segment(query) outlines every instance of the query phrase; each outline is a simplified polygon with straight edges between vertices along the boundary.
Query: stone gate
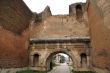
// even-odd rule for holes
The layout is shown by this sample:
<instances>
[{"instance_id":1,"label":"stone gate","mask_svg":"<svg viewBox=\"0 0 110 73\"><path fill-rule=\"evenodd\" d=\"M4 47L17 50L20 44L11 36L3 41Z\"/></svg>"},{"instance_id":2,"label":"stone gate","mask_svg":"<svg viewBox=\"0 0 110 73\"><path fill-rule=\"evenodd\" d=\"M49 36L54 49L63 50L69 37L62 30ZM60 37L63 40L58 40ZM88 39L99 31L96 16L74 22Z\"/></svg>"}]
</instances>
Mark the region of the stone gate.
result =
<instances>
[{"instance_id":1,"label":"stone gate","mask_svg":"<svg viewBox=\"0 0 110 73\"><path fill-rule=\"evenodd\" d=\"M57 54L58 53L64 53L68 55L72 59L73 63L73 67L78 68L83 68L82 63L84 63L80 61L83 61L83 56L80 55L85 54L87 62L86 60L86 67L89 67L90 49L89 45L90 43L90 38L88 37L84 37L82 38L69 38L55 39L57 38L53 39L31 39L30 42L31 46L30 44L30 63L31 67L35 68L33 69L44 70L49 70L49 65L51 58L52 60L53 55Z\"/></svg>"}]
</instances>

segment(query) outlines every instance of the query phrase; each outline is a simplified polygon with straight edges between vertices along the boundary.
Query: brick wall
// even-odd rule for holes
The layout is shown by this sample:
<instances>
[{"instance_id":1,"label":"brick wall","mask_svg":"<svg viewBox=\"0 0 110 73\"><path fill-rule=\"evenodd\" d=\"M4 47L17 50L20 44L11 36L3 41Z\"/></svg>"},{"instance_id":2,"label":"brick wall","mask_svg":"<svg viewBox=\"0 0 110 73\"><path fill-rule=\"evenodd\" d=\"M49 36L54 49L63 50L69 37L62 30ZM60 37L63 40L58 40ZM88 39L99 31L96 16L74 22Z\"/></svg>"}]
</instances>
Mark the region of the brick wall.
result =
<instances>
[{"instance_id":1,"label":"brick wall","mask_svg":"<svg viewBox=\"0 0 110 73\"><path fill-rule=\"evenodd\" d=\"M109 22L110 24L110 1L108 0L90 0L89 6L88 9L88 13L90 28L91 37L92 45L91 43L92 47L92 52L91 50L92 54L92 65L95 67L103 69L109 69L110 71L110 30L109 26L110 28Z\"/></svg>"},{"instance_id":2,"label":"brick wall","mask_svg":"<svg viewBox=\"0 0 110 73\"><path fill-rule=\"evenodd\" d=\"M30 26L27 24L31 21L29 21L30 19L32 14L31 11L30 11L22 0L10 0L12 1L8 0L0 0L0 26L1 26L7 30L8 30L15 33L16 34L21 34L22 31L24 31L24 29L25 29Z\"/></svg>"},{"instance_id":3,"label":"brick wall","mask_svg":"<svg viewBox=\"0 0 110 73\"><path fill-rule=\"evenodd\" d=\"M28 65L28 44L29 32L28 27L29 29L29 25L31 18L32 14L31 12L23 2L22 0L0 0L0 68L21 67L29 66Z\"/></svg>"}]
</instances>

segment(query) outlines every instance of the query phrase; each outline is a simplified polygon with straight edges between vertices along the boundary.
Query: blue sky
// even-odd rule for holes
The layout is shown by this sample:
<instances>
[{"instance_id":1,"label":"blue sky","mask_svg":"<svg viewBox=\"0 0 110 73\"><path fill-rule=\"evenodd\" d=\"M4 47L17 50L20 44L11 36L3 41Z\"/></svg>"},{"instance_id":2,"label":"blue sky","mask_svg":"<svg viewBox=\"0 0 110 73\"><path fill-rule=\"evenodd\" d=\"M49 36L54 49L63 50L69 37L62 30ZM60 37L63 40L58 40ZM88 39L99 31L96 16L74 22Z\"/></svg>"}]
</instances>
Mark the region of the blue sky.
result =
<instances>
[{"instance_id":1,"label":"blue sky","mask_svg":"<svg viewBox=\"0 0 110 73\"><path fill-rule=\"evenodd\" d=\"M69 5L73 3L80 2L86 2L86 0L23 0L31 10L31 11L39 13L42 12L47 5L50 6L51 11L53 15L62 14L68 14L69 12Z\"/></svg>"}]
</instances>

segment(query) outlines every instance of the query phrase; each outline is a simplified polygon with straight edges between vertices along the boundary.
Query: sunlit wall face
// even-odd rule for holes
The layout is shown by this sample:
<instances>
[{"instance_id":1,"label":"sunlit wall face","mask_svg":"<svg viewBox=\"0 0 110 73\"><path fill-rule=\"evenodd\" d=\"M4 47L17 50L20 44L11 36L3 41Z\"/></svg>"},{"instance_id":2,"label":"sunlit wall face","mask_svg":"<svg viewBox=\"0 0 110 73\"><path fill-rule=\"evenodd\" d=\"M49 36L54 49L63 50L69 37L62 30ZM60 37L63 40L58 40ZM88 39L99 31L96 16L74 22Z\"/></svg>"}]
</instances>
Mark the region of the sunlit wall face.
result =
<instances>
[{"instance_id":1,"label":"sunlit wall face","mask_svg":"<svg viewBox=\"0 0 110 73\"><path fill-rule=\"evenodd\" d=\"M74 3L81 2L86 2L86 0L24 0L24 1L31 10L31 11L39 13L42 12L47 5L50 6L51 11L53 15L64 14L68 14L69 12L69 5Z\"/></svg>"}]
</instances>

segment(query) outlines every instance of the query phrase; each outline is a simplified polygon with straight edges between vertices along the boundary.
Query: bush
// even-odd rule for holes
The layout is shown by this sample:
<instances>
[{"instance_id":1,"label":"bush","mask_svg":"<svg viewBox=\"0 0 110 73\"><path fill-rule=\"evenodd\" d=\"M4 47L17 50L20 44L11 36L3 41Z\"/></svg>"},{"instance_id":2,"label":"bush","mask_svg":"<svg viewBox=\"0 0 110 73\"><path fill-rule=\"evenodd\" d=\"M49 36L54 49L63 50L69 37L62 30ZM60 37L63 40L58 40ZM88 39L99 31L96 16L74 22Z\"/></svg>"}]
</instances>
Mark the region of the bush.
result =
<instances>
[{"instance_id":1,"label":"bush","mask_svg":"<svg viewBox=\"0 0 110 73\"><path fill-rule=\"evenodd\" d=\"M21 71L17 71L16 73L48 73L43 71L38 71L30 70L25 70Z\"/></svg>"},{"instance_id":2,"label":"bush","mask_svg":"<svg viewBox=\"0 0 110 73\"><path fill-rule=\"evenodd\" d=\"M76 71L72 70L73 73L95 73L97 72L89 71Z\"/></svg>"},{"instance_id":3,"label":"bush","mask_svg":"<svg viewBox=\"0 0 110 73\"><path fill-rule=\"evenodd\" d=\"M50 62L50 70L54 69L52 68L58 65L54 63L56 62Z\"/></svg>"}]
</instances>

